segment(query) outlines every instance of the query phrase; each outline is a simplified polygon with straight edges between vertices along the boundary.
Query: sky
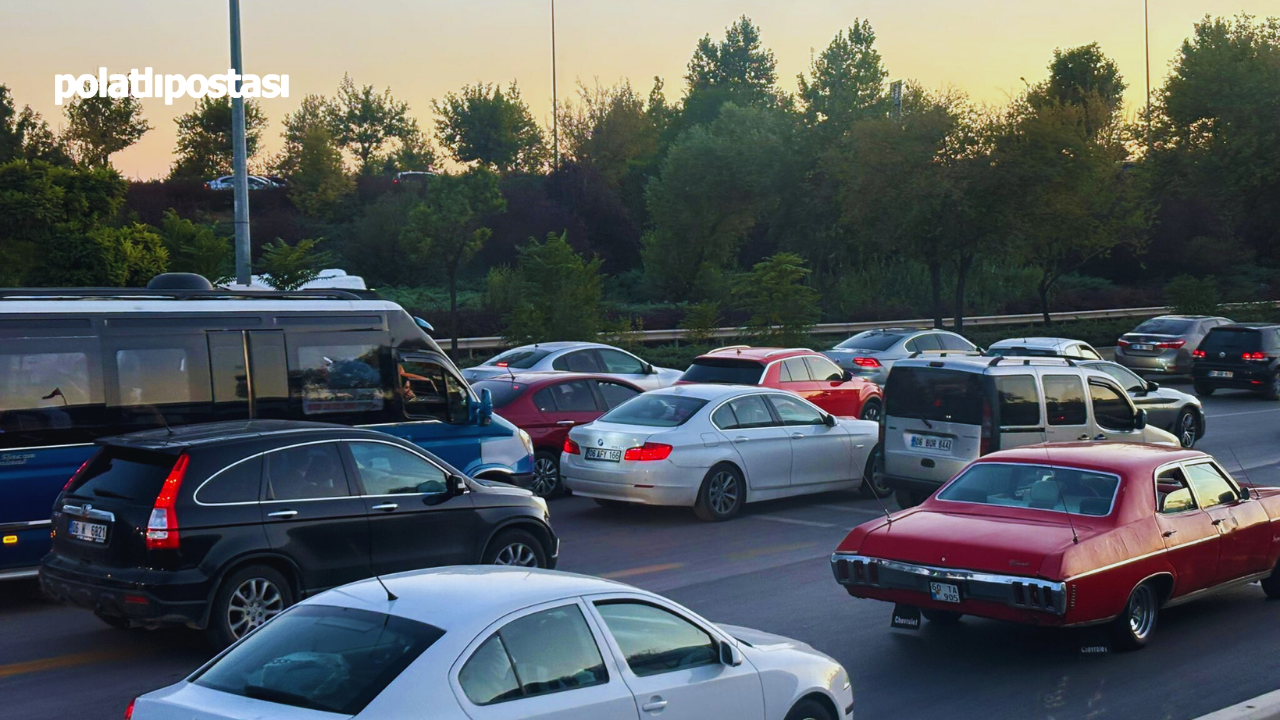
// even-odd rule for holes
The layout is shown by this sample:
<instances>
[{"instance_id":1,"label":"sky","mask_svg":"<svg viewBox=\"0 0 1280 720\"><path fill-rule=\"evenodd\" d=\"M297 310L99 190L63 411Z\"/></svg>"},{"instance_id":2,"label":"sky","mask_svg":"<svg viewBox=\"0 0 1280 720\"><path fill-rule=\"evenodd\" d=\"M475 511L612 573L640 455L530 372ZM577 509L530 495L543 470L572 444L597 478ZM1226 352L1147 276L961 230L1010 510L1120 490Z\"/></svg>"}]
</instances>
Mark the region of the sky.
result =
<instances>
[{"instance_id":1,"label":"sky","mask_svg":"<svg viewBox=\"0 0 1280 720\"><path fill-rule=\"evenodd\" d=\"M794 92L797 76L838 31L859 18L869 19L878 35L877 44L892 79L916 79L929 89L956 88L980 102L1000 103L1043 77L1054 50L1096 41L1117 62L1130 87L1127 98L1132 113L1144 99L1143 0L728 0L559 0L555 4L559 95L562 103L580 82L612 84L626 77L644 94L660 75L672 102L680 98L687 64L698 39L707 34L718 39L737 17L746 14L761 27L764 44L776 54L781 87ZM549 0L242 0L245 71L290 75L290 97L261 101L269 120L263 148L270 153L280 148L281 119L311 93L333 95L345 71L358 83L388 88L408 105L425 131L434 127L430 101L473 82L517 82L536 117L549 126L552 91ZM229 55L227 0L0 0L0 84L9 85L19 106L29 104L55 127L66 123L54 101L54 75L151 67L159 74L225 73ZM1280 15L1280 0L1150 0L1152 86L1158 87L1193 24L1206 15ZM164 177L172 161L176 116L191 109L194 100L143 100L145 115L154 128L137 145L111 158L127 178Z\"/></svg>"}]
</instances>

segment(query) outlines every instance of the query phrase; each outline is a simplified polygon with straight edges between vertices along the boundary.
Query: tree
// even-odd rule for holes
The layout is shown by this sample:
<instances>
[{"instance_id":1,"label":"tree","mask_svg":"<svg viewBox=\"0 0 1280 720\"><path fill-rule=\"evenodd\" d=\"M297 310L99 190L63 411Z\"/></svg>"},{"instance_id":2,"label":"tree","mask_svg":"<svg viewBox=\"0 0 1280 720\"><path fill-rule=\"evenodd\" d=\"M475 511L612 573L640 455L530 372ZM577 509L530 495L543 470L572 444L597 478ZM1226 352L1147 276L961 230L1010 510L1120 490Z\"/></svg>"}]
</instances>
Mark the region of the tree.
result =
<instances>
[{"instance_id":1,"label":"tree","mask_svg":"<svg viewBox=\"0 0 1280 720\"><path fill-rule=\"evenodd\" d=\"M1033 89L1027 98L1035 109L1053 105L1068 105L1080 108L1083 112L1085 131L1091 137L1112 124L1123 103L1123 94L1127 87L1115 62L1102 53L1097 42L1067 50L1055 49L1053 61L1049 65L1050 76L1045 82Z\"/></svg>"},{"instance_id":2,"label":"tree","mask_svg":"<svg viewBox=\"0 0 1280 720\"><path fill-rule=\"evenodd\" d=\"M56 136L39 114L26 105L21 111L16 111L9 88L0 84L0 165L16 159L39 160L58 166L70 166L72 162L61 139Z\"/></svg>"},{"instance_id":3,"label":"tree","mask_svg":"<svg viewBox=\"0 0 1280 720\"><path fill-rule=\"evenodd\" d=\"M743 275L733 291L740 308L749 313L748 325L756 335L785 346L796 346L806 342L808 333L819 318L819 293L804 283L810 273L802 257L793 253L782 251L756 264L750 272Z\"/></svg>"},{"instance_id":4,"label":"tree","mask_svg":"<svg viewBox=\"0 0 1280 720\"><path fill-rule=\"evenodd\" d=\"M459 272L472 259L493 232L483 225L487 217L503 211L506 205L498 185L498 177L486 168L474 168L460 175L442 175L436 178L426 199L410 212L403 236L417 259L444 272L449 291L451 349L456 355L458 338L457 283Z\"/></svg>"},{"instance_id":5,"label":"tree","mask_svg":"<svg viewBox=\"0 0 1280 720\"><path fill-rule=\"evenodd\" d=\"M85 233L67 233L58 235L42 248L42 262L35 279L37 284L58 286L143 287L154 277L168 270L168 255L161 237L148 226L139 222L122 228L96 227Z\"/></svg>"},{"instance_id":6,"label":"tree","mask_svg":"<svg viewBox=\"0 0 1280 720\"><path fill-rule=\"evenodd\" d=\"M354 189L354 182L346 173L342 160L342 155L325 127L317 125L308 129L298 145L296 157L296 166L290 178L288 193L294 204L303 214L314 217L326 217L334 214L340 201Z\"/></svg>"},{"instance_id":7,"label":"tree","mask_svg":"<svg viewBox=\"0 0 1280 720\"><path fill-rule=\"evenodd\" d=\"M349 75L344 74L336 100L328 106L330 111L330 131L339 146L354 153L361 175L376 172L382 160L381 154L389 141L411 138L418 133L417 123L408 115L407 103L394 99L388 86L381 94L376 93L372 85L357 87Z\"/></svg>"},{"instance_id":8,"label":"tree","mask_svg":"<svg viewBox=\"0 0 1280 720\"><path fill-rule=\"evenodd\" d=\"M504 94L501 87L486 83L464 86L459 93L448 92L443 101L433 101L433 109L438 116L436 128L439 141L459 163L478 163L503 174L515 171L532 171L545 164L546 154L544 135L521 96L516 82L512 81Z\"/></svg>"},{"instance_id":9,"label":"tree","mask_svg":"<svg viewBox=\"0 0 1280 720\"><path fill-rule=\"evenodd\" d=\"M77 96L66 108L65 113L68 123L65 138L80 163L92 167L104 167L110 165L110 156L133 145L152 128L143 117L141 101L130 96L117 99L98 95L93 95L87 98Z\"/></svg>"},{"instance_id":10,"label":"tree","mask_svg":"<svg viewBox=\"0 0 1280 720\"><path fill-rule=\"evenodd\" d=\"M726 29L725 39L717 43L708 34L700 40L688 65L685 96L681 122L683 128L714 121L727 102L742 107L773 108L787 105L789 99L777 88L776 59L771 51L763 47L759 29L745 14Z\"/></svg>"},{"instance_id":11,"label":"tree","mask_svg":"<svg viewBox=\"0 0 1280 720\"><path fill-rule=\"evenodd\" d=\"M195 273L204 276L216 284L229 280L234 276L234 253L231 238L217 235L213 225L198 224L180 217L174 209L165 210L159 233L168 255L170 271Z\"/></svg>"},{"instance_id":12,"label":"tree","mask_svg":"<svg viewBox=\"0 0 1280 720\"><path fill-rule=\"evenodd\" d=\"M507 295L517 298L516 306L508 313L505 335L514 344L560 340L595 341L603 327L601 261L597 258L587 260L573 250L564 234L550 233L543 243L531 238L528 245L519 248L515 278L518 290Z\"/></svg>"},{"instance_id":13,"label":"tree","mask_svg":"<svg viewBox=\"0 0 1280 720\"><path fill-rule=\"evenodd\" d=\"M579 103L567 103L560 111L560 124L567 146L565 154L571 161L593 169L610 187L620 187L627 175L638 165L643 165L657 153L660 130L644 98L632 88L629 82L625 81L608 89L597 84L593 89L581 84L578 89Z\"/></svg>"},{"instance_id":14,"label":"tree","mask_svg":"<svg viewBox=\"0 0 1280 720\"><path fill-rule=\"evenodd\" d=\"M170 172L170 179L210 179L233 173L232 104L230 97L217 98L205 97L197 101L193 110L178 117L175 121L178 127L176 152L177 158ZM246 100L244 104L246 130L245 134L247 159L253 159L257 154L262 134L268 122L256 101Z\"/></svg>"},{"instance_id":15,"label":"tree","mask_svg":"<svg viewBox=\"0 0 1280 720\"><path fill-rule=\"evenodd\" d=\"M407 171L431 172L436 170L438 162L435 150L426 137L418 128L415 122L412 131L400 139L399 147L388 155L384 163L384 174L389 175Z\"/></svg>"},{"instance_id":16,"label":"tree","mask_svg":"<svg viewBox=\"0 0 1280 720\"><path fill-rule=\"evenodd\" d=\"M336 257L330 252L316 250L320 239L301 239L293 247L278 238L273 242L267 243L258 262L259 274L275 289L285 291L295 290L318 277L321 270L334 263Z\"/></svg>"},{"instance_id":17,"label":"tree","mask_svg":"<svg viewBox=\"0 0 1280 720\"><path fill-rule=\"evenodd\" d=\"M305 96L297 110L286 115L282 123L283 147L271 164L276 173L285 177L292 177L298 169L303 151L303 145L307 136L318 128L328 131L332 142L331 124L330 119L335 111L330 100L320 95L313 94Z\"/></svg>"},{"instance_id":18,"label":"tree","mask_svg":"<svg viewBox=\"0 0 1280 720\"><path fill-rule=\"evenodd\" d=\"M846 131L856 120L882 116L888 111L888 100L885 90L888 71L884 68L880 54L874 48L876 36L869 21L856 21L847 31L841 30L822 53L812 61L808 79L802 74L798 76L800 105L806 122L811 127L822 125L832 126L837 134Z\"/></svg>"}]
</instances>

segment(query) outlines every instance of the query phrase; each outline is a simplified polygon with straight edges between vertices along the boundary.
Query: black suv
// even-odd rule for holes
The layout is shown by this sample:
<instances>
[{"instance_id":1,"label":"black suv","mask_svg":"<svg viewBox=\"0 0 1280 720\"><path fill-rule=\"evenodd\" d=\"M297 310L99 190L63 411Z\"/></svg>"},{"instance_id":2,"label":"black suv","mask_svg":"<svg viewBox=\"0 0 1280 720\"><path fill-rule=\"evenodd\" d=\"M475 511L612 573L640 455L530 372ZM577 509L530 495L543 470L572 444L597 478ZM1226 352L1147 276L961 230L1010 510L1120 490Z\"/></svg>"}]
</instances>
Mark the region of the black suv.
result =
<instances>
[{"instance_id":1,"label":"black suv","mask_svg":"<svg viewBox=\"0 0 1280 720\"><path fill-rule=\"evenodd\" d=\"M100 450L76 472L58 498L53 512L53 551L42 560L41 584L51 596L93 609L108 624L119 627L150 627L174 623L205 629L215 646L225 646L303 597L373 575L444 565L486 563L555 568L559 541L551 528L545 502L527 491L500 483L471 479L416 445L375 431L306 422L252 421L198 425L136 433L99 441Z\"/></svg>"},{"instance_id":2,"label":"black suv","mask_svg":"<svg viewBox=\"0 0 1280 720\"><path fill-rule=\"evenodd\" d=\"M1199 395L1209 395L1221 388L1253 390L1269 400L1280 400L1280 324L1233 324L1212 328L1192 355L1192 371L1195 392Z\"/></svg>"}]
</instances>

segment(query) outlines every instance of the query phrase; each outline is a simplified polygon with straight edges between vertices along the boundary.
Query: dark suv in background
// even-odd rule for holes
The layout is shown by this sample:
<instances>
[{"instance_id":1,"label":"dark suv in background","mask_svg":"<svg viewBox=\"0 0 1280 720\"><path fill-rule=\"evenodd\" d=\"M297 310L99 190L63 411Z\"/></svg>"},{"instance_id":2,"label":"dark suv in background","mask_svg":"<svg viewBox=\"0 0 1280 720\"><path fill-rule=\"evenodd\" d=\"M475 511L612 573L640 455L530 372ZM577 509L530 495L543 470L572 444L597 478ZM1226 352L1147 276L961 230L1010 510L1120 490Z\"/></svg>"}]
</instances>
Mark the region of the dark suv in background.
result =
<instances>
[{"instance_id":1,"label":"dark suv in background","mask_svg":"<svg viewBox=\"0 0 1280 720\"><path fill-rule=\"evenodd\" d=\"M551 527L545 501L510 485L471 479L414 444L378 432L324 424L268 420L185 426L180 429L147 431L98 441L101 448L77 471L58 498L53 515L53 550L42 562L41 585L53 597L90 608L108 624L119 627L183 624L206 631L215 646L227 645L297 601L322 590L375 575L436 566L479 563L554 568L559 542Z\"/></svg>"},{"instance_id":2,"label":"dark suv in background","mask_svg":"<svg viewBox=\"0 0 1280 720\"><path fill-rule=\"evenodd\" d=\"M1199 395L1209 395L1219 389L1244 389L1251 390L1270 400L1280 400L1280 324L1234 324L1217 327L1211 330L1193 353L1192 370L1195 391Z\"/></svg>"}]
</instances>

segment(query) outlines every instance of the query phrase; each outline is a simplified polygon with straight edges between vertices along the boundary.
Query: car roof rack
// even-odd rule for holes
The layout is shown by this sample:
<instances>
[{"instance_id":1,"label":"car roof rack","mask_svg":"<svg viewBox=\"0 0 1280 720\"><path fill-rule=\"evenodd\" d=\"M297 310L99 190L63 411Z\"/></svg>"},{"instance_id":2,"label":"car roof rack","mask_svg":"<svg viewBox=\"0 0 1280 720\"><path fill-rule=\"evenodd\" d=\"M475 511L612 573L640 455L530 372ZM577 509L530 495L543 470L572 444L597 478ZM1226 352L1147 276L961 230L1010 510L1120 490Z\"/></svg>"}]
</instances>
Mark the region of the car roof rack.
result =
<instances>
[{"instance_id":1,"label":"car roof rack","mask_svg":"<svg viewBox=\"0 0 1280 720\"><path fill-rule=\"evenodd\" d=\"M1033 357L1007 356L994 356L988 364L988 367L995 367L1005 361L1012 363L1016 363L1020 361L1022 366L1030 366L1034 362L1038 363L1043 362L1055 362L1062 363L1070 367L1079 367L1074 359L1060 356L1056 357L1041 356Z\"/></svg>"},{"instance_id":2,"label":"car roof rack","mask_svg":"<svg viewBox=\"0 0 1280 720\"><path fill-rule=\"evenodd\" d=\"M751 345L731 345L713 349L707 352L707 355L730 351L746 349L750 349Z\"/></svg>"},{"instance_id":3,"label":"car roof rack","mask_svg":"<svg viewBox=\"0 0 1280 720\"><path fill-rule=\"evenodd\" d=\"M907 357L911 358L928 357L942 357L942 358L954 356L963 357L980 357L983 355L976 351L946 350L918 350L913 352Z\"/></svg>"},{"instance_id":4,"label":"car roof rack","mask_svg":"<svg viewBox=\"0 0 1280 720\"><path fill-rule=\"evenodd\" d=\"M285 291L271 290L246 290L226 289L200 290L178 289L112 288L0 288L0 300L64 300L87 299L158 299L191 300L256 299L320 299L358 301L361 297L351 292L334 289L312 289Z\"/></svg>"}]
</instances>

